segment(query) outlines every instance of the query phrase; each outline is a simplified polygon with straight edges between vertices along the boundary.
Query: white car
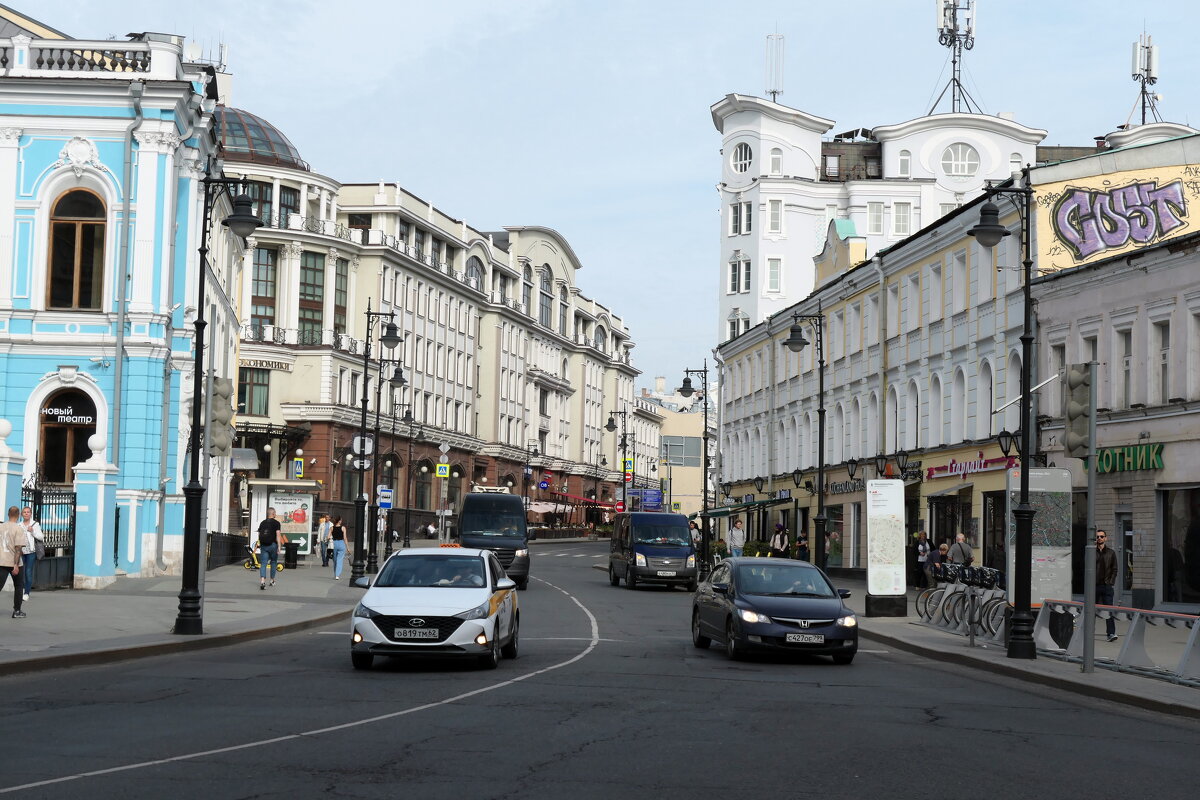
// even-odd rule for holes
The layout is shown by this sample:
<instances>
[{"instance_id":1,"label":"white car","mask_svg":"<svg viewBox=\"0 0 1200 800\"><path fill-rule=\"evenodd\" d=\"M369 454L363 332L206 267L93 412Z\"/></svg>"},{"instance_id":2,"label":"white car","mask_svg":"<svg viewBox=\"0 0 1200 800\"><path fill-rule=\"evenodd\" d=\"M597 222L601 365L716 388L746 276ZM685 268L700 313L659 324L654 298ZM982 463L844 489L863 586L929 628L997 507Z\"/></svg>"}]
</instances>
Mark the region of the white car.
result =
<instances>
[{"instance_id":1,"label":"white car","mask_svg":"<svg viewBox=\"0 0 1200 800\"><path fill-rule=\"evenodd\" d=\"M502 566L492 551L452 547L406 549L394 554L385 562L372 584L362 577L355 584L369 588L353 612L351 658L355 669L370 669L375 656L472 656L485 668L495 668L502 657L517 658L518 649L519 616L515 582L507 577Z\"/></svg>"}]
</instances>

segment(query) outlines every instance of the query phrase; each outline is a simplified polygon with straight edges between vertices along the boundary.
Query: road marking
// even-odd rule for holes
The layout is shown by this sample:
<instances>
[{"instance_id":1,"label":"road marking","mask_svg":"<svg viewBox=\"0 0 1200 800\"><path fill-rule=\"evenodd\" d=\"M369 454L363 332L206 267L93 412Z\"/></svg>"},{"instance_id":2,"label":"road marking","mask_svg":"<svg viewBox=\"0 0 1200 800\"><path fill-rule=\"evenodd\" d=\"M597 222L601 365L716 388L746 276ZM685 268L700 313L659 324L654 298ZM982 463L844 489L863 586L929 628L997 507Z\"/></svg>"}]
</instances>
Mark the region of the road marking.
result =
<instances>
[{"instance_id":1,"label":"road marking","mask_svg":"<svg viewBox=\"0 0 1200 800\"><path fill-rule=\"evenodd\" d=\"M0 788L0 794L9 793L68 782L85 778L114 774L257 748L284 742L322 735L389 720L457 702L518 683L576 663L591 653L601 641L595 616L571 593L543 579L534 577L537 581L564 594L581 609L590 622L591 637L578 639L589 643L582 651L565 661L488 686L455 695L449 698L333 726L251 742L103 769L99 769L25 784Z\"/></svg>"}]
</instances>

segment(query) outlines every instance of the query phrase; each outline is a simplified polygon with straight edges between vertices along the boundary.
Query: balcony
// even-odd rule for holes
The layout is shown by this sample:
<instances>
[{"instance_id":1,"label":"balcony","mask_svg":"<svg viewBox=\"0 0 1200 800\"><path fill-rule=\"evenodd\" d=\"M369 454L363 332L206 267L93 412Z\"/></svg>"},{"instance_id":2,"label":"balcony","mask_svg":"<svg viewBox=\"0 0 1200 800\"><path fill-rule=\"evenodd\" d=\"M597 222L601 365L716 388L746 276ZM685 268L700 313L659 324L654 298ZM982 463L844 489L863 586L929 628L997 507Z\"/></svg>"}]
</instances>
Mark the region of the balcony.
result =
<instances>
[{"instance_id":1,"label":"balcony","mask_svg":"<svg viewBox=\"0 0 1200 800\"><path fill-rule=\"evenodd\" d=\"M19 36L0 41L0 74L6 77L73 77L128 82L132 74L158 80L178 80L181 76L181 44L162 41L46 40Z\"/></svg>"},{"instance_id":2,"label":"balcony","mask_svg":"<svg viewBox=\"0 0 1200 800\"><path fill-rule=\"evenodd\" d=\"M360 356L364 353L365 341L329 329L319 330L304 330L268 325L243 325L241 331L241 339L245 342L253 342L291 347L302 347L307 348L326 347L339 352Z\"/></svg>"}]
</instances>

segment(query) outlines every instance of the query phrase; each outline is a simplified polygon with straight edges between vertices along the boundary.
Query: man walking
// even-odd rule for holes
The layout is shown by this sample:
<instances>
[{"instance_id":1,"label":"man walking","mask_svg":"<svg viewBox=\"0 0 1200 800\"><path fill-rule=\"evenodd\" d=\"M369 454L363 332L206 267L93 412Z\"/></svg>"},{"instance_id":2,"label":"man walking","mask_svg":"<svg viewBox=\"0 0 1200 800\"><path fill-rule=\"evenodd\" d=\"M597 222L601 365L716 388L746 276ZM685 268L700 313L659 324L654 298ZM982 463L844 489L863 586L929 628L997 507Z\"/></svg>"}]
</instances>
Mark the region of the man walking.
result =
<instances>
[{"instance_id":1,"label":"man walking","mask_svg":"<svg viewBox=\"0 0 1200 800\"><path fill-rule=\"evenodd\" d=\"M955 544L950 547L948 554L948 559L950 563L965 565L970 565L973 561L973 553L972 549L965 539L965 534L959 532L956 536Z\"/></svg>"},{"instance_id":2,"label":"man walking","mask_svg":"<svg viewBox=\"0 0 1200 800\"><path fill-rule=\"evenodd\" d=\"M930 554L930 544L925 531L919 531L916 548L917 556L917 574L913 585L932 588L936 585L929 573L928 565L928 561Z\"/></svg>"},{"instance_id":3,"label":"man walking","mask_svg":"<svg viewBox=\"0 0 1200 800\"><path fill-rule=\"evenodd\" d=\"M730 549L731 557L741 557L746 540L746 533L743 527L743 522L740 518L735 520L729 532L728 542Z\"/></svg>"},{"instance_id":4,"label":"man walking","mask_svg":"<svg viewBox=\"0 0 1200 800\"><path fill-rule=\"evenodd\" d=\"M1117 562L1115 552L1107 546L1107 535L1105 531L1099 529L1096 533L1096 605L1114 605L1114 588L1117 570ZM1110 613L1106 620L1107 641L1112 642L1118 638L1115 629L1115 617Z\"/></svg>"},{"instance_id":5,"label":"man walking","mask_svg":"<svg viewBox=\"0 0 1200 800\"><path fill-rule=\"evenodd\" d=\"M27 537L25 529L19 524L20 509L16 506L10 506L7 511L7 522L0 524L0 589L1 591L11 575L14 586L14 609L12 617L18 619L26 617L26 613L22 611L23 589L20 578L20 573L23 553L27 545Z\"/></svg>"},{"instance_id":6,"label":"man walking","mask_svg":"<svg viewBox=\"0 0 1200 800\"><path fill-rule=\"evenodd\" d=\"M267 510L267 517L263 520L258 529L260 552L260 589L265 591L267 584L267 576L269 570L271 587L275 585L275 578L281 545L287 541L281 530L281 524L276 518L276 510L270 506Z\"/></svg>"}]
</instances>

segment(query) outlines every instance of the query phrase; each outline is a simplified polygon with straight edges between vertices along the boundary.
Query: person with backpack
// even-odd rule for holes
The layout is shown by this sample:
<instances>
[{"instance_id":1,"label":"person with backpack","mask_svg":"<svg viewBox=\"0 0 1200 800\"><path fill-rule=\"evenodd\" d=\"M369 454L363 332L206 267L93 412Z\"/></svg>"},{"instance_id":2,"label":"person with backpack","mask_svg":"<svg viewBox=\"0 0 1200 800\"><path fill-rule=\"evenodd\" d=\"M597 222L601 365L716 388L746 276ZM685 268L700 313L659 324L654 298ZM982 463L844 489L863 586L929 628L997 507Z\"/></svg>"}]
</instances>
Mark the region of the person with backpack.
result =
<instances>
[{"instance_id":1,"label":"person with backpack","mask_svg":"<svg viewBox=\"0 0 1200 800\"><path fill-rule=\"evenodd\" d=\"M266 590L268 570L270 574L270 585L274 586L280 550L287 540L281 529L281 524L276 518L276 510L270 506L267 510L267 516L260 524L258 528L258 539L260 554L260 590Z\"/></svg>"}]
</instances>

